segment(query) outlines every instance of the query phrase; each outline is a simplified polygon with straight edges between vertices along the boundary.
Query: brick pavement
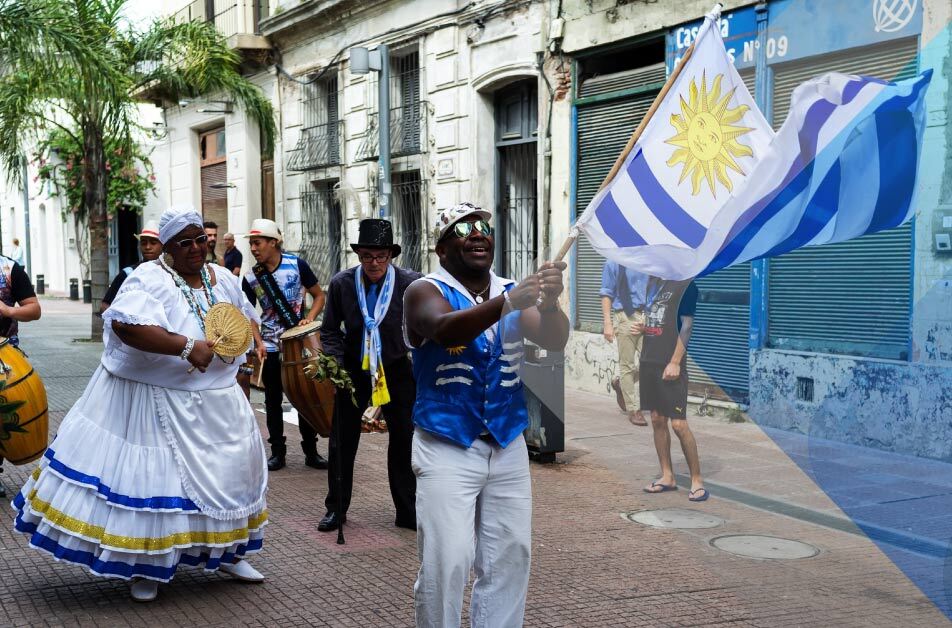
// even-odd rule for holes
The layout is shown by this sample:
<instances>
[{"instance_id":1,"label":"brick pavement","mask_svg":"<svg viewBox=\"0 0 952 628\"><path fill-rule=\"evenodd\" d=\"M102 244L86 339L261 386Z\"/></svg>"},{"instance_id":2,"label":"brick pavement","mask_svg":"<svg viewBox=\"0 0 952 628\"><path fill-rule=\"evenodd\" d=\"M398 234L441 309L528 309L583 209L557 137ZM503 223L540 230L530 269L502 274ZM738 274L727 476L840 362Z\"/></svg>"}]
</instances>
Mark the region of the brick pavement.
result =
<instances>
[{"instance_id":1,"label":"brick pavement","mask_svg":"<svg viewBox=\"0 0 952 628\"><path fill-rule=\"evenodd\" d=\"M726 625L759 626L830 625L855 626L946 625L945 618L874 545L865 538L716 498L695 507L726 519L721 528L689 531L648 528L623 519L622 513L661 506L688 508L685 491L653 497L640 492L640 485L654 474L654 462L643 450L647 431L635 431L597 397L569 394L568 449L554 465L532 467L535 505L532 576L525 620L528 626L647 626ZM414 533L395 528L385 469L386 435L364 436L357 462L354 503L348 515L347 545L335 545L336 535L318 533L314 527L323 510L327 473L304 468L301 454L292 447L287 468L271 475L269 501L273 521L267 528L265 551L253 561L269 578L263 585L243 585L219 576L184 569L153 604L137 605L129 600L124 583L93 578L75 566L58 564L29 549L9 527L10 506L1 507L8 521L0 527L0 552L4 559L0 587L0 626L97 626L168 625L404 626L412 624L412 586L417 565ZM731 556L709 545L714 536L739 532L773 534L814 543L822 551L814 558L795 561L758 561ZM58 382L57 364L72 360L85 363L97 348L67 343L47 362L34 350L36 367ZM66 313L54 316L52 307L29 334L30 343L53 326L66 338L78 323ZM21 482L29 469L22 466L5 475L8 487Z\"/></svg>"}]
</instances>

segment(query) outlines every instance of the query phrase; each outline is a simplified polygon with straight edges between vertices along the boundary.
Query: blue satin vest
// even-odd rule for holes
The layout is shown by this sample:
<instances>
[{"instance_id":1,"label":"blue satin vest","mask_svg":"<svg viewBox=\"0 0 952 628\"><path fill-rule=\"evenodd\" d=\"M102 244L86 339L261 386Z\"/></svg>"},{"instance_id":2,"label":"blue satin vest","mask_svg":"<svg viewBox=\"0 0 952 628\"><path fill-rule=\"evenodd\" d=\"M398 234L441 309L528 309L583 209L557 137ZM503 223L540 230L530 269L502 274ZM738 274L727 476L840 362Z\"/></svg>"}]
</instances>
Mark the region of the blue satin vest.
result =
<instances>
[{"instance_id":1,"label":"blue satin vest","mask_svg":"<svg viewBox=\"0 0 952 628\"><path fill-rule=\"evenodd\" d=\"M413 368L417 386L417 394L413 414L414 425L468 448L480 434L488 431L501 446L505 447L522 433L529 422L519 372L523 357L523 343L518 312L511 312L499 322L496 333L492 339L485 332L465 346L446 348L430 340L412 350ZM455 311L472 307L471 301L456 289L436 279L436 283Z\"/></svg>"}]
</instances>

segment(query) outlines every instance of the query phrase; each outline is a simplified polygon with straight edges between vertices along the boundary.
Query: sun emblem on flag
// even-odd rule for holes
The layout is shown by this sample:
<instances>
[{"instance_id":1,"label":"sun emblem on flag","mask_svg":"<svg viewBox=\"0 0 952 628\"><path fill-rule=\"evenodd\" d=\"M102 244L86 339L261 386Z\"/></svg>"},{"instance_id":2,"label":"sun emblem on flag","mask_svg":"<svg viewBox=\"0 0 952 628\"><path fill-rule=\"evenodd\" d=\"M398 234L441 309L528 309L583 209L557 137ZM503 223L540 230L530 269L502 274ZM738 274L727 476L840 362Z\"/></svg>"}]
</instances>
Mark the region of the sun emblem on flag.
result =
<instances>
[{"instance_id":1,"label":"sun emblem on flag","mask_svg":"<svg viewBox=\"0 0 952 628\"><path fill-rule=\"evenodd\" d=\"M683 164L679 180L679 184L691 175L692 195L697 196L705 179L712 194L716 198L715 177L729 192L733 186L728 169L742 175L746 174L734 158L754 155L750 147L737 141L739 137L754 129L748 127L732 125L742 119L749 107L743 104L733 108L729 107L736 88L721 96L722 74L718 74L708 91L705 71L702 75L699 89L695 78L690 81L688 102L680 96L681 115L671 114L670 122L677 133L665 142L677 147L667 162L668 167Z\"/></svg>"},{"instance_id":2,"label":"sun emblem on flag","mask_svg":"<svg viewBox=\"0 0 952 628\"><path fill-rule=\"evenodd\" d=\"M454 356L459 356L465 351L466 347L464 344L460 346L449 347L445 349L448 353Z\"/></svg>"}]
</instances>

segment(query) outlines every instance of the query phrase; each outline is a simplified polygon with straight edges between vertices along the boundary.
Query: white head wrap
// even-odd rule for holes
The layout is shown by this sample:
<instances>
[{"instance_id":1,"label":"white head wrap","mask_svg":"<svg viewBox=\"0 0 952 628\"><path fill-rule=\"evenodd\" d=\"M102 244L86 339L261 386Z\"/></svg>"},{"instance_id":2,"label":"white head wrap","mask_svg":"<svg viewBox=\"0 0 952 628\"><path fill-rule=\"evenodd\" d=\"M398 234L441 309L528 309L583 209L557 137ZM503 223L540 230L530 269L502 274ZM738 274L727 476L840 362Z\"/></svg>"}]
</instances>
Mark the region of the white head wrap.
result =
<instances>
[{"instance_id":1,"label":"white head wrap","mask_svg":"<svg viewBox=\"0 0 952 628\"><path fill-rule=\"evenodd\" d=\"M187 227L193 225L203 228L203 220L201 215L190 205L184 205L180 206L174 206L164 211L159 220L159 241L164 244Z\"/></svg>"}]
</instances>

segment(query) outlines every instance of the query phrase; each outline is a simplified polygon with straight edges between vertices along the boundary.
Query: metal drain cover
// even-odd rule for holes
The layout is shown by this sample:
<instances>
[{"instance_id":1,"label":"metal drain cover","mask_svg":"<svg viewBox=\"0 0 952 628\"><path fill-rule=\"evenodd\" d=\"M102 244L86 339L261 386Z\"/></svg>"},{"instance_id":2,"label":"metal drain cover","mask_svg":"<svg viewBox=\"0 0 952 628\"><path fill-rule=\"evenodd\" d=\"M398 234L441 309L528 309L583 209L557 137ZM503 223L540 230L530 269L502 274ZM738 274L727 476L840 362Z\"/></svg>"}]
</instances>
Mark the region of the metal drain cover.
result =
<instances>
[{"instance_id":1,"label":"metal drain cover","mask_svg":"<svg viewBox=\"0 0 952 628\"><path fill-rule=\"evenodd\" d=\"M699 529L716 527L725 524L723 519L701 511L685 509L659 509L657 510L646 510L623 513L623 517L633 522L652 527L683 529Z\"/></svg>"},{"instance_id":2,"label":"metal drain cover","mask_svg":"<svg viewBox=\"0 0 952 628\"><path fill-rule=\"evenodd\" d=\"M762 535L727 535L714 538L710 542L712 546L735 555L750 558L784 560L803 559L815 556L820 552L819 548L810 544L794 540Z\"/></svg>"}]
</instances>

